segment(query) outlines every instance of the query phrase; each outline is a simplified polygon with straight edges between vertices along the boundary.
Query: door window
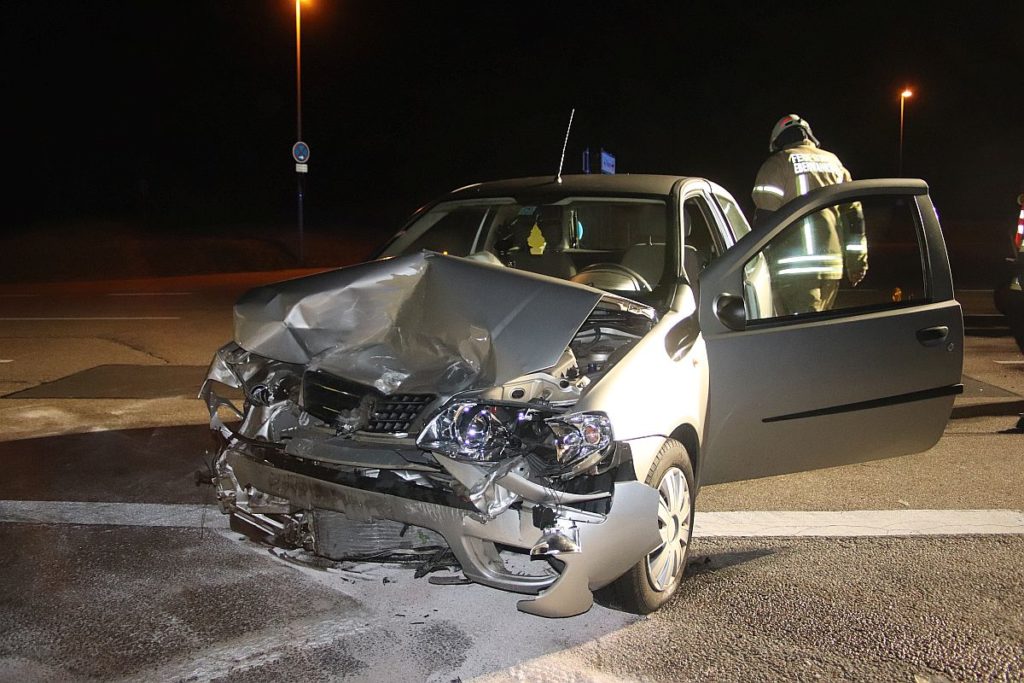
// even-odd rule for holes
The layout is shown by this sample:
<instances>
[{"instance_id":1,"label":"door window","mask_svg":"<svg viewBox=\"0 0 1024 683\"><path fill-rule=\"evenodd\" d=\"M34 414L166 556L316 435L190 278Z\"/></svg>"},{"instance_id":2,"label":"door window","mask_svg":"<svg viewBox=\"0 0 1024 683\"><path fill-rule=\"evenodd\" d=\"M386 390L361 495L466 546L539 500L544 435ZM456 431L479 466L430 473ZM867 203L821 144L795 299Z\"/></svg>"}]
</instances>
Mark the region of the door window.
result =
<instances>
[{"instance_id":1,"label":"door window","mask_svg":"<svg viewBox=\"0 0 1024 683\"><path fill-rule=\"evenodd\" d=\"M772 239L765 248L747 262L744 271L747 320L774 319L849 313L921 304L927 300L925 263L926 255L921 237L920 217L914 197L902 196L876 196L862 200L835 204L799 218Z\"/></svg>"},{"instance_id":2,"label":"door window","mask_svg":"<svg viewBox=\"0 0 1024 683\"><path fill-rule=\"evenodd\" d=\"M722 195L715 195L720 207L725 215L728 223L731 227L736 241L751 231L750 227L745 217L742 212L736 204L728 198Z\"/></svg>"}]
</instances>

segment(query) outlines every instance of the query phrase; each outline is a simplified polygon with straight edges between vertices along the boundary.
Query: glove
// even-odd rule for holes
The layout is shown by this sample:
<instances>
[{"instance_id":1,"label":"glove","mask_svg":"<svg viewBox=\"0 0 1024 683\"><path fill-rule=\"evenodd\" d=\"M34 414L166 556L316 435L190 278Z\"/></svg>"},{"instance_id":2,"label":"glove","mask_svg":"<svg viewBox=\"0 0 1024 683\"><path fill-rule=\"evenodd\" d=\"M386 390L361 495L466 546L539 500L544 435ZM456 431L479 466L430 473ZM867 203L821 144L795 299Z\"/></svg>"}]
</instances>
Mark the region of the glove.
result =
<instances>
[{"instance_id":1,"label":"glove","mask_svg":"<svg viewBox=\"0 0 1024 683\"><path fill-rule=\"evenodd\" d=\"M866 254L859 254L848 256L845 260L845 266L848 279L852 286L856 287L865 277L868 269L867 258Z\"/></svg>"}]
</instances>

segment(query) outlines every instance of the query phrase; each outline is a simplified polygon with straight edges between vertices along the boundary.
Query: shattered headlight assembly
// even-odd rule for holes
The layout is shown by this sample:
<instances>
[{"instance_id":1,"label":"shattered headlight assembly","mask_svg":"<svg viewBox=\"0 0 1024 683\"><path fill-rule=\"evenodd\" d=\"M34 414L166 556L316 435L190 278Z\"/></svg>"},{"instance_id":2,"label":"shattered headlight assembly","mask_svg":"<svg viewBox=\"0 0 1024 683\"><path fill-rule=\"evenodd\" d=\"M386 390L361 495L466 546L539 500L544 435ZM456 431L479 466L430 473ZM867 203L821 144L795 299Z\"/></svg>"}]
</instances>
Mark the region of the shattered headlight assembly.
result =
<instances>
[{"instance_id":1,"label":"shattered headlight assembly","mask_svg":"<svg viewBox=\"0 0 1024 683\"><path fill-rule=\"evenodd\" d=\"M516 456L533 454L543 460L547 472L565 477L579 474L601 460L613 446L613 433L608 417L600 413L575 413L561 416L543 407L464 401L456 401L446 406L431 421L416 440L418 446L453 458L481 462L494 462Z\"/></svg>"},{"instance_id":2,"label":"shattered headlight assembly","mask_svg":"<svg viewBox=\"0 0 1024 683\"><path fill-rule=\"evenodd\" d=\"M301 367L252 354L232 341L216 351L207 374L207 381L212 380L231 387L242 389L249 404L265 407L286 399L296 400L301 376Z\"/></svg>"},{"instance_id":3,"label":"shattered headlight assembly","mask_svg":"<svg viewBox=\"0 0 1024 683\"><path fill-rule=\"evenodd\" d=\"M219 349L213 358L198 397L206 403L210 416L210 427L228 440L239 437L257 441L277 443L299 424L300 418L297 401L301 379L301 367L253 354L232 342ZM245 398L240 410L230 392L223 392L225 388L240 389ZM238 420L240 424L228 427Z\"/></svg>"}]
</instances>

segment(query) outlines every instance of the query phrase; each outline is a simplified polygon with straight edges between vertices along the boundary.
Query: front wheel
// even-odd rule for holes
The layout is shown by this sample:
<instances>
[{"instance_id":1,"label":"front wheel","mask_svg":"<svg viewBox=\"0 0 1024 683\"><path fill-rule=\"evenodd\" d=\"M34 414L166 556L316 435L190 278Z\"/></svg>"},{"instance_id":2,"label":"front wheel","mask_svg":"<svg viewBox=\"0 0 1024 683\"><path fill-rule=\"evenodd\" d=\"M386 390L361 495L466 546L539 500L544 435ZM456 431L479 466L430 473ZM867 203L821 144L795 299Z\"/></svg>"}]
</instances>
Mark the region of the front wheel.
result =
<instances>
[{"instance_id":1,"label":"front wheel","mask_svg":"<svg viewBox=\"0 0 1024 683\"><path fill-rule=\"evenodd\" d=\"M645 482L659 491L657 523L662 543L611 585L620 606L627 611L642 614L651 613L665 604L676 592L685 572L692 534L694 514L694 479L690 459L684 447L677 441L667 440L656 458Z\"/></svg>"}]
</instances>

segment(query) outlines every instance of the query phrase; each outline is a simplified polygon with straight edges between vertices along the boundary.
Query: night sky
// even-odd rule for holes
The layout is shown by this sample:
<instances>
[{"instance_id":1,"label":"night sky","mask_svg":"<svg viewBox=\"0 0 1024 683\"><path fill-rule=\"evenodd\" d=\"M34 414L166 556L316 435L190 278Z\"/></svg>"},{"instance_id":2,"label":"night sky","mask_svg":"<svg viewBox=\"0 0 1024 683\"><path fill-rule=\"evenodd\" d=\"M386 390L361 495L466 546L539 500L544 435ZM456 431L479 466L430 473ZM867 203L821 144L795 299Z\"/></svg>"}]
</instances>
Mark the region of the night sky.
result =
<instances>
[{"instance_id":1,"label":"night sky","mask_svg":"<svg viewBox=\"0 0 1024 683\"><path fill-rule=\"evenodd\" d=\"M303 131L312 149L306 220L313 230L390 234L416 206L455 187L484 179L555 173L569 112L577 107L565 170L576 173L584 145L602 146L616 154L619 171L703 175L723 184L748 207L751 182L767 151L768 132L778 118L793 111L807 118L825 147L839 154L855 177L884 177L896 174L900 90L907 84L915 91L907 109L904 174L924 178L947 221L1014 221L1013 199L1024 185L1024 3L961 5L959 10L937 9L937 3L839 3L820 10L811 3L621 3L613 10L587 3L464 3L313 0L303 8ZM0 11L6 161L16 178L5 181L4 223L10 228L99 218L174 230L246 224L287 224L294 219L295 60L294 5L289 0L7 2Z\"/></svg>"}]
</instances>

